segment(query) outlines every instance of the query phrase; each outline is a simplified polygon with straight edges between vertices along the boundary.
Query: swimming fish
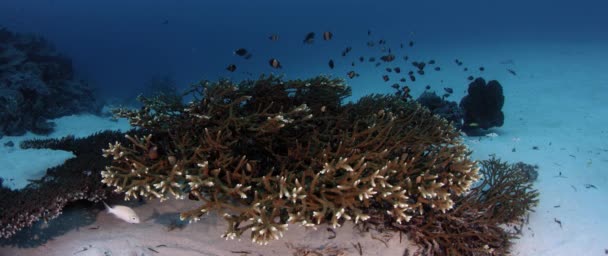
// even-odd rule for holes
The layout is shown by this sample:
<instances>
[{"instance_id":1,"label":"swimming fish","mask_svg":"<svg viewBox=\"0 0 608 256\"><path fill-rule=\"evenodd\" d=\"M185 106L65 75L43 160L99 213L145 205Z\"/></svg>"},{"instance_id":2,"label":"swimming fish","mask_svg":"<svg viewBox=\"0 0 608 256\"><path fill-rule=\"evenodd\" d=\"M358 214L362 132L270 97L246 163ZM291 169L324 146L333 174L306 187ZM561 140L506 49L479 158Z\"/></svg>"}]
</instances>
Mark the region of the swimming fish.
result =
<instances>
[{"instance_id":1,"label":"swimming fish","mask_svg":"<svg viewBox=\"0 0 608 256\"><path fill-rule=\"evenodd\" d=\"M276 58L273 58L269 60L269 62L270 66L276 69L278 69L282 68L281 64L280 63Z\"/></svg>"},{"instance_id":2,"label":"swimming fish","mask_svg":"<svg viewBox=\"0 0 608 256\"><path fill-rule=\"evenodd\" d=\"M328 63L329 66L332 70L334 67L334 62L331 58Z\"/></svg>"},{"instance_id":3,"label":"swimming fish","mask_svg":"<svg viewBox=\"0 0 608 256\"><path fill-rule=\"evenodd\" d=\"M328 31L327 31L323 33L323 39L327 41L332 39L333 35L333 33Z\"/></svg>"},{"instance_id":4,"label":"swimming fish","mask_svg":"<svg viewBox=\"0 0 608 256\"><path fill-rule=\"evenodd\" d=\"M381 56L380 59L385 62L390 62L394 60L395 58L396 57L392 54L388 54L388 55Z\"/></svg>"},{"instance_id":5,"label":"swimming fish","mask_svg":"<svg viewBox=\"0 0 608 256\"><path fill-rule=\"evenodd\" d=\"M279 35L277 34L273 34L269 36L268 39L272 41L278 41L279 39Z\"/></svg>"},{"instance_id":6,"label":"swimming fish","mask_svg":"<svg viewBox=\"0 0 608 256\"><path fill-rule=\"evenodd\" d=\"M234 54L242 57L247 55L248 53L248 51L244 48L238 48L240 49L236 49L234 52Z\"/></svg>"},{"instance_id":7,"label":"swimming fish","mask_svg":"<svg viewBox=\"0 0 608 256\"><path fill-rule=\"evenodd\" d=\"M231 72L233 72L237 69L236 65L232 64L231 64L227 66L226 69L227 70Z\"/></svg>"},{"instance_id":8,"label":"swimming fish","mask_svg":"<svg viewBox=\"0 0 608 256\"><path fill-rule=\"evenodd\" d=\"M135 224L140 223L140 220L134 210L129 207L120 205L115 205L114 207L110 207L109 205L102 201L102 202L108 211L108 213L115 215L118 218L128 223L132 223Z\"/></svg>"},{"instance_id":9,"label":"swimming fish","mask_svg":"<svg viewBox=\"0 0 608 256\"><path fill-rule=\"evenodd\" d=\"M354 71L349 71L347 74L347 76L351 79L352 79L357 76L359 75Z\"/></svg>"},{"instance_id":10,"label":"swimming fish","mask_svg":"<svg viewBox=\"0 0 608 256\"><path fill-rule=\"evenodd\" d=\"M314 41L315 34L314 32L310 32L304 37L306 38L302 41L307 44L312 44Z\"/></svg>"}]
</instances>

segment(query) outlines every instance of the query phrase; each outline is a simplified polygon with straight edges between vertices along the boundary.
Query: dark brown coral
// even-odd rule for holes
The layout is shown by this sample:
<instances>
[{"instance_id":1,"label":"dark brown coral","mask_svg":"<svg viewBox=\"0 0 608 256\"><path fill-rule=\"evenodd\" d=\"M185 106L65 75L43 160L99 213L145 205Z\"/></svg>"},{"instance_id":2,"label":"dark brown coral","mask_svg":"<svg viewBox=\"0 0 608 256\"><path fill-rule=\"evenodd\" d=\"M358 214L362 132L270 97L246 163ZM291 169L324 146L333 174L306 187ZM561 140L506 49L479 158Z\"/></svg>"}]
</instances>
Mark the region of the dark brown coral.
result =
<instances>
[{"instance_id":1,"label":"dark brown coral","mask_svg":"<svg viewBox=\"0 0 608 256\"><path fill-rule=\"evenodd\" d=\"M416 216L408 223L404 225L393 223L389 225L405 233L422 247L421 255L508 255L512 240L518 237L526 216L538 203L538 191L534 189L526 169L521 167L521 163L509 165L492 156L490 159L482 161L480 172L484 178L472 188L470 192L456 199L454 210L444 213L430 212L423 216ZM375 224L381 224L384 220L376 217Z\"/></svg>"},{"instance_id":2,"label":"dark brown coral","mask_svg":"<svg viewBox=\"0 0 608 256\"><path fill-rule=\"evenodd\" d=\"M107 145L111 142L121 141L126 142L123 133L118 132L106 131L84 138L67 137L59 139L25 141L20 147L27 148L46 148L70 151L77 157L69 159L62 165L48 169L46 175L39 180L34 181L25 188L18 190L12 190L0 186L0 234L0 238L8 238L24 227L28 227L39 220L47 221L61 214L62 210L68 203L83 199L96 202L106 197L110 190L101 183L99 173L111 161L101 156L99 148Z\"/></svg>"},{"instance_id":3,"label":"dark brown coral","mask_svg":"<svg viewBox=\"0 0 608 256\"><path fill-rule=\"evenodd\" d=\"M218 211L230 223L225 238L235 238L250 230L252 241L263 244L279 238L289 222L310 226L326 223L337 226L349 219L355 222L368 220L371 210L377 210L396 223L405 223L415 216L426 215L430 212L445 212L452 208L454 198L464 193L478 177L476 165L469 160L467 148L461 143L458 132L446 122L414 103L405 103L394 96L370 95L353 104L341 104L351 91L342 81L319 77L307 80L284 81L275 77L263 77L258 80L234 84L229 81L202 82L189 92L195 100L187 104L170 103L143 98L144 107L139 110L116 110L118 116L128 118L132 124L148 132L148 136L128 136L130 143L117 143L104 150L104 154L114 160L102 173L104 183L114 187L128 198L144 197L165 199L170 196L181 199L192 198L201 202L201 207L182 212L182 218L196 220L209 211ZM149 150L156 147L158 159L149 158Z\"/></svg>"}]
</instances>

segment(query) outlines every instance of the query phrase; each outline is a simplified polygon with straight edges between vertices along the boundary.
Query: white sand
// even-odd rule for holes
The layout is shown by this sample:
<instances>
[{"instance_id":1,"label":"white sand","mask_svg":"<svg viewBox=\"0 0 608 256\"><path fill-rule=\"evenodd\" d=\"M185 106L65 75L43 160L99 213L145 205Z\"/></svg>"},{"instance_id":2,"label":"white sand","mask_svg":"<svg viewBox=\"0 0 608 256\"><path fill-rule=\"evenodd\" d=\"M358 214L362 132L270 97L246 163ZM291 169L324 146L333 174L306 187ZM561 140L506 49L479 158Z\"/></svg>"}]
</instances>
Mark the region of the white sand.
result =
<instances>
[{"instance_id":1,"label":"white sand","mask_svg":"<svg viewBox=\"0 0 608 256\"><path fill-rule=\"evenodd\" d=\"M530 46L498 45L487 47L453 49L459 53L446 52L436 59L451 60L459 55L468 63L483 63L487 70L483 76L488 79L497 79L502 83L506 97L504 126L493 130L499 137L466 138L467 142L474 151L473 158L482 160L493 154L512 163L519 161L539 165L539 178L535 185L540 191L540 204L530 216L530 223L523 231L523 237L515 242L514 255L603 255L608 245L608 207L606 202L608 175L605 170L608 165L608 105L603 103L608 96L608 50L602 45L539 44ZM399 243L398 235L390 239L388 248L376 239L361 236L350 227L339 229L336 239L326 240L330 234L324 227L316 231L307 230L291 225L286 237L267 246L255 246L246 238L239 242L221 239L225 225L222 219L212 215L182 229L168 230L169 223L177 218L177 211L196 202L172 201L161 204L155 201L134 208L145 221L138 225L127 224L103 212L96 215L95 222L59 236L39 247L27 249L0 247L0 255L72 255L84 247L88 250L74 255L242 255L230 251L245 251L253 255L293 255L295 250L288 247L287 243L317 248L323 245L332 245L348 249L348 255L359 255L351 243L360 242L364 255L402 255L406 242ZM70 153L41 150L6 149L0 146L1 176L15 178L13 186L22 185L24 180L39 174L45 165L52 166L70 157ZM58 134L53 136L85 133L88 128L126 127L119 123L113 125L102 119L97 123L90 117L70 118L58 120ZM462 77L462 73L445 67L443 79L452 75ZM460 98L466 87L453 85L456 92L453 98ZM505 72L506 67L518 71L517 77ZM0 140L2 144L10 139L17 143L21 138L5 138ZM514 65L505 65L498 62L513 59ZM585 184L593 184L596 188L586 188ZM46 160L31 161L34 157ZM563 222L561 228L555 220ZM162 244L167 247L155 247ZM84 123L81 118L88 118ZM150 251L149 247L159 252Z\"/></svg>"}]
</instances>

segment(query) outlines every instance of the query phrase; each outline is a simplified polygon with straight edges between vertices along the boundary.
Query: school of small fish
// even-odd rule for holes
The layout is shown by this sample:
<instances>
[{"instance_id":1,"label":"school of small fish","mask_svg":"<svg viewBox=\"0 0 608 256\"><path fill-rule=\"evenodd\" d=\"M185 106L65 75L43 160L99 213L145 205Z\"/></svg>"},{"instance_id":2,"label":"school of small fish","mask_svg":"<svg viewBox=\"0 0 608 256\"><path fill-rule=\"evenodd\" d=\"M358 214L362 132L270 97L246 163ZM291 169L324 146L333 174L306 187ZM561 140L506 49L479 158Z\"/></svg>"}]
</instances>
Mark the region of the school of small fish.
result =
<instances>
[{"instance_id":1,"label":"school of small fish","mask_svg":"<svg viewBox=\"0 0 608 256\"><path fill-rule=\"evenodd\" d=\"M409 98L410 84L416 83L417 77L422 76L428 73L427 67L432 66L432 71L439 72L442 70L435 59L423 61L417 60L418 61L410 60L409 55L403 53L400 59L386 39L369 39L365 45L372 50L379 50L380 54L376 56L361 56L355 57L355 61L349 60L339 60L340 58L348 58L355 48L349 45L344 47L339 56L335 57L329 57L327 61L327 66L332 71L340 65L346 65L350 64L351 68L345 75L350 79L354 79L360 77L360 73L354 69L359 66L357 63L371 63L374 67L378 68L382 66L385 72L381 76L381 81L385 82L396 81L391 83L391 87L396 90L396 94ZM399 52L409 51L409 48L413 48L416 44L413 38L415 34L411 32L408 39L398 43ZM248 60L253 57L252 53L245 47L233 50L233 55ZM317 36L316 32L307 32L302 39L302 44L307 45L313 45ZM279 58L271 57L266 60L271 69L284 69ZM334 33L330 31L325 31L320 34L324 41L331 41L334 37ZM450 87L443 87L443 98L449 97L455 91ZM272 42L282 40L278 33L273 33L266 38ZM238 69L236 64L232 63L227 65L225 69L230 72L234 72ZM453 62L458 66L463 66L464 62L456 57ZM469 81L476 79L474 75L469 75L465 78ZM516 76L516 72L512 69L508 68L507 70L511 75ZM480 72L485 72L485 67L481 66L476 68ZM367 30L367 37L373 37L372 30ZM462 69L463 72L470 72L469 68L465 66ZM427 84L424 90L430 90L432 86Z\"/></svg>"}]
</instances>

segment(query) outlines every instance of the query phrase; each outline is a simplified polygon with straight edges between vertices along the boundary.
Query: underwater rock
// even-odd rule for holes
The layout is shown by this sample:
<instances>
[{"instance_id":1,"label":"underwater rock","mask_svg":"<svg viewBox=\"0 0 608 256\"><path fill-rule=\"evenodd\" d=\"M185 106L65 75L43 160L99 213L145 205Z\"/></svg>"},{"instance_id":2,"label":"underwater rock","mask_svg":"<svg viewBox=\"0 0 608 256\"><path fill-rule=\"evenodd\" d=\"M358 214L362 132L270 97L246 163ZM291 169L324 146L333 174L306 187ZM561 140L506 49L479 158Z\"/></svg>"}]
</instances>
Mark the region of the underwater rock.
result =
<instances>
[{"instance_id":1,"label":"underwater rock","mask_svg":"<svg viewBox=\"0 0 608 256\"><path fill-rule=\"evenodd\" d=\"M494 80L489 81L487 84L483 78L478 78L469 84L468 90L468 94L461 99L460 106L464 110L463 125L462 127L465 132L478 130L479 129L488 129L492 127L499 127L503 125L504 117L502 110L504 103L504 97L502 87L498 81Z\"/></svg>"},{"instance_id":2,"label":"underwater rock","mask_svg":"<svg viewBox=\"0 0 608 256\"><path fill-rule=\"evenodd\" d=\"M54 125L47 120L67 115L86 112L96 114L100 113L103 103L95 98L92 88L85 82L74 78L74 73L71 60L57 52L51 44L42 38L37 36L14 33L4 28L0 28L0 134L18 136L30 131L39 134L47 134L53 131Z\"/></svg>"}]
</instances>

